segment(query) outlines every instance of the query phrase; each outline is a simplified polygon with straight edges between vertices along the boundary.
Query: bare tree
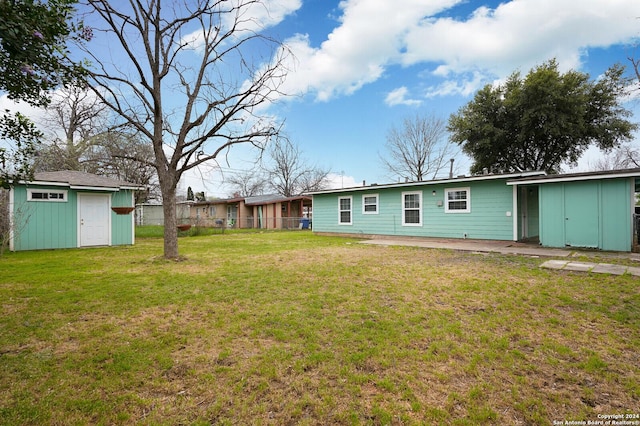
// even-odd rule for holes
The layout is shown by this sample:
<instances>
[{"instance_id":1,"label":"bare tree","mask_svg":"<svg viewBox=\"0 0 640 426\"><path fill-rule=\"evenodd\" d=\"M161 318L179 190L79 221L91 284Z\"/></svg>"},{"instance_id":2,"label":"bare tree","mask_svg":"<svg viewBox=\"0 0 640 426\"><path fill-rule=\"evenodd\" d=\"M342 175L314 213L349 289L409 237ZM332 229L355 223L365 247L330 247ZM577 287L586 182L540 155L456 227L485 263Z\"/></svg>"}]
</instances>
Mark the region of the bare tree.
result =
<instances>
[{"instance_id":1,"label":"bare tree","mask_svg":"<svg viewBox=\"0 0 640 426\"><path fill-rule=\"evenodd\" d=\"M268 184L267 177L262 172L258 171L256 172L243 172L232 175L226 178L226 182L230 185L233 194L237 194L243 197L248 197L260 195L263 195Z\"/></svg>"},{"instance_id":2,"label":"bare tree","mask_svg":"<svg viewBox=\"0 0 640 426\"><path fill-rule=\"evenodd\" d=\"M602 156L588 164L590 170L600 171L640 167L640 149L636 142L624 142L609 152L605 152ZM628 60L632 63L633 75L629 81L628 92L631 93L640 90L640 60L629 55ZM631 80L637 80L634 84Z\"/></svg>"},{"instance_id":3,"label":"bare tree","mask_svg":"<svg viewBox=\"0 0 640 426\"><path fill-rule=\"evenodd\" d=\"M46 121L44 125L52 136L50 143L43 145L39 148L34 166L36 171L76 170L90 172L85 165L85 154L95 142L94 136L107 130L107 107L86 87L70 86L53 93L50 105L46 108Z\"/></svg>"},{"instance_id":4,"label":"bare tree","mask_svg":"<svg viewBox=\"0 0 640 426\"><path fill-rule=\"evenodd\" d=\"M601 171L640 167L640 149L636 146L630 143L624 143L610 152L589 163L589 169L596 171Z\"/></svg>"},{"instance_id":5,"label":"bare tree","mask_svg":"<svg viewBox=\"0 0 640 426\"><path fill-rule=\"evenodd\" d=\"M289 139L283 137L278 139L271 148L269 152L271 160L271 164L266 166L266 171L269 177L269 184L277 193L286 197L296 196L306 192L324 189L328 181L327 177L330 171L306 163L298 146L292 143Z\"/></svg>"},{"instance_id":6,"label":"bare tree","mask_svg":"<svg viewBox=\"0 0 640 426\"><path fill-rule=\"evenodd\" d=\"M454 157L456 147L447 139L446 120L433 116L423 116L417 115L412 118L404 118L402 129L392 128L388 133L385 148L386 152L379 157L384 166L392 175L417 181L422 181L426 179L434 179L450 165L450 159Z\"/></svg>"},{"instance_id":7,"label":"bare tree","mask_svg":"<svg viewBox=\"0 0 640 426\"><path fill-rule=\"evenodd\" d=\"M639 85L640 83L640 59L637 59L632 56L629 56L628 59L631 62L634 73L634 77L637 78Z\"/></svg>"},{"instance_id":8,"label":"bare tree","mask_svg":"<svg viewBox=\"0 0 640 426\"><path fill-rule=\"evenodd\" d=\"M236 144L251 143L259 148L279 131L279 126L260 116L258 109L280 95L279 88L286 74L284 62L288 51L279 43L260 32L259 23L252 19L252 7L269 8L269 2L258 0L186 0L168 3L157 0L134 0L119 2L104 0L86 0L92 14L101 21L94 29L94 34L104 34L110 41L108 56L85 49L95 66L90 70L89 83L96 93L123 122L131 126L152 145L164 207L164 257L171 259L179 258L176 222L176 189L181 177L185 172L225 154ZM255 59L249 55L267 51L267 56ZM110 58L117 58L118 64L109 63Z\"/></svg>"},{"instance_id":9,"label":"bare tree","mask_svg":"<svg viewBox=\"0 0 640 426\"><path fill-rule=\"evenodd\" d=\"M51 104L47 109L45 126L51 136L51 143L41 145L36 155L34 166L35 171L77 170L111 177L145 186L149 190L136 192L136 203L159 197L157 179L154 166L154 154L151 144L141 140L134 135L123 130L110 129L107 106L87 87L71 86L56 92L52 97Z\"/></svg>"},{"instance_id":10,"label":"bare tree","mask_svg":"<svg viewBox=\"0 0 640 426\"><path fill-rule=\"evenodd\" d=\"M135 183L146 188L146 191L135 191L135 204L143 203L153 199L159 199L160 197L157 175L154 165L154 154L152 146L146 141L139 138L136 134L132 134L122 131L111 130L98 135L93 138L94 142L85 155L86 170L92 173L110 177L127 182Z\"/></svg>"}]
</instances>

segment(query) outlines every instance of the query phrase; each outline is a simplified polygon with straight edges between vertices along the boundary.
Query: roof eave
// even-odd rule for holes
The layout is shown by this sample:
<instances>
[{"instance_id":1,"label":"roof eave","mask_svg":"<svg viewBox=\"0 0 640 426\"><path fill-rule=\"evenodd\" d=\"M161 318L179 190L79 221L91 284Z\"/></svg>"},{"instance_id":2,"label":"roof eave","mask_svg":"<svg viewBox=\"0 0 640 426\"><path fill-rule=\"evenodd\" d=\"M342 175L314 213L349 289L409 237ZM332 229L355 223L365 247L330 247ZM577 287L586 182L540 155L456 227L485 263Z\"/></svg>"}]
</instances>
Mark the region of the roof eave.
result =
<instances>
[{"instance_id":1,"label":"roof eave","mask_svg":"<svg viewBox=\"0 0 640 426\"><path fill-rule=\"evenodd\" d=\"M568 175L559 175L556 177L549 177L542 179L520 179L509 181L508 180L507 185L515 185L536 184L560 182L573 181L600 180L599 179L627 178L634 177L640 177L640 171L634 171L636 172L613 173L604 173L600 174L596 173L591 174L579 175L572 174Z\"/></svg>"},{"instance_id":2,"label":"roof eave","mask_svg":"<svg viewBox=\"0 0 640 426\"><path fill-rule=\"evenodd\" d=\"M545 175L545 171L531 171L525 172L495 175L496 174L484 175L478 175L436 180L424 181L419 181L396 183L364 186L345 188L326 190L306 193L310 195L317 195L344 192L350 192L371 190L408 187L427 185L434 185L449 184L469 182L502 179L512 179L518 177L525 177L530 176Z\"/></svg>"}]
</instances>

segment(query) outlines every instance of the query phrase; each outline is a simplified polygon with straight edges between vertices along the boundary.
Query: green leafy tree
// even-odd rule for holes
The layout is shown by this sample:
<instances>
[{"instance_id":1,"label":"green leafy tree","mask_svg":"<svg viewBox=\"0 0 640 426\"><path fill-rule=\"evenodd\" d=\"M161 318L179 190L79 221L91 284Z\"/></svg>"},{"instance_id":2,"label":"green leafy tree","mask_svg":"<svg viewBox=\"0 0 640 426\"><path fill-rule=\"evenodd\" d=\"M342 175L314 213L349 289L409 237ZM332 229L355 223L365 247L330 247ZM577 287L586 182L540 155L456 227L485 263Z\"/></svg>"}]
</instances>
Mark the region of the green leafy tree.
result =
<instances>
[{"instance_id":1,"label":"green leafy tree","mask_svg":"<svg viewBox=\"0 0 640 426\"><path fill-rule=\"evenodd\" d=\"M49 91L61 85L69 84L84 75L84 69L82 65L71 60L66 42L71 38L79 40L87 40L91 38L91 29L72 23L75 0L0 0L0 91L6 92L9 99L23 101L33 106L43 107L49 104ZM30 176L30 164L37 140L42 137L41 132L23 115L4 112L0 119L0 137L13 142L13 147L0 149L0 184L6 186L9 180Z\"/></svg>"},{"instance_id":2,"label":"green leafy tree","mask_svg":"<svg viewBox=\"0 0 640 426\"><path fill-rule=\"evenodd\" d=\"M630 139L637 126L626 119L632 114L621 106L621 97L628 81L623 77L624 67L617 65L610 67L598 81L590 81L590 75L572 70L563 74L559 72L557 62L552 60L534 69L523 79L518 72L511 75L504 84L495 87L487 85L476 94L474 99L450 117L448 127L453 141L459 143L464 151L473 159L471 173L480 173L485 167L493 172L514 172L530 170L541 170L551 173L559 173L562 163L574 164L589 146L594 145L604 150L609 150Z\"/></svg>"},{"instance_id":3,"label":"green leafy tree","mask_svg":"<svg viewBox=\"0 0 640 426\"><path fill-rule=\"evenodd\" d=\"M32 121L20 113L17 113L13 116L5 114L0 120L0 139L9 140L13 141L13 147L0 147L0 188L8 188L10 182L16 179L22 179L30 176L32 159L35 153L40 133Z\"/></svg>"}]
</instances>

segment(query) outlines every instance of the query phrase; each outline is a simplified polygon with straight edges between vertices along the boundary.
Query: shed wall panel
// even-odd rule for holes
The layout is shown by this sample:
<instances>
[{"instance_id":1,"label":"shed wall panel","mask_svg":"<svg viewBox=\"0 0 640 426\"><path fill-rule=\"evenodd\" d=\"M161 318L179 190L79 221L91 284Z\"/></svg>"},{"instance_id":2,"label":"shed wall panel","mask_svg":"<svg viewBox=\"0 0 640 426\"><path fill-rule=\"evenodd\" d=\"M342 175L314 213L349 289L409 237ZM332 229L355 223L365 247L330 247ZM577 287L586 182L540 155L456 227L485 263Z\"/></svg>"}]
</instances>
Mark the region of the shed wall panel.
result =
<instances>
[{"instance_id":1,"label":"shed wall panel","mask_svg":"<svg viewBox=\"0 0 640 426\"><path fill-rule=\"evenodd\" d=\"M621 180L603 180L601 184L601 247L603 250L624 251L630 251L632 246L633 221L632 220L634 194L631 180L626 179Z\"/></svg>"},{"instance_id":2,"label":"shed wall panel","mask_svg":"<svg viewBox=\"0 0 640 426\"><path fill-rule=\"evenodd\" d=\"M119 215L112 211L111 214L112 231L111 239L112 245L128 245L133 244L134 238L134 214L133 212L123 215ZM112 206L124 206L126 207L133 206L133 195L131 191L127 190L122 190L112 194L111 203Z\"/></svg>"},{"instance_id":3,"label":"shed wall panel","mask_svg":"<svg viewBox=\"0 0 640 426\"><path fill-rule=\"evenodd\" d=\"M73 191L68 190L68 198L66 202L43 201L27 201L27 187L23 186L14 187L14 244L15 250L27 250L61 248L69 248L76 247L77 231L74 225L77 217L76 206L76 197ZM59 190L59 187L43 187L37 189L50 190Z\"/></svg>"},{"instance_id":4,"label":"shed wall panel","mask_svg":"<svg viewBox=\"0 0 640 426\"><path fill-rule=\"evenodd\" d=\"M568 182L548 183L540 186L540 241L543 246L554 247L563 247L567 245L578 247L590 247L615 251L630 251L632 243L632 212L633 198L632 185L629 179L622 178L618 179L604 179L587 182Z\"/></svg>"},{"instance_id":5,"label":"shed wall panel","mask_svg":"<svg viewBox=\"0 0 640 426\"><path fill-rule=\"evenodd\" d=\"M599 207L600 203L600 181L588 181L586 182L570 182L563 185L564 196L565 226L565 242L566 246L579 247L598 248L600 244L600 240L599 236L601 235Z\"/></svg>"},{"instance_id":6,"label":"shed wall panel","mask_svg":"<svg viewBox=\"0 0 640 426\"><path fill-rule=\"evenodd\" d=\"M540 222L540 241L541 245L551 247L564 247L565 243L564 226L564 208L563 183L551 183L539 186Z\"/></svg>"}]
</instances>

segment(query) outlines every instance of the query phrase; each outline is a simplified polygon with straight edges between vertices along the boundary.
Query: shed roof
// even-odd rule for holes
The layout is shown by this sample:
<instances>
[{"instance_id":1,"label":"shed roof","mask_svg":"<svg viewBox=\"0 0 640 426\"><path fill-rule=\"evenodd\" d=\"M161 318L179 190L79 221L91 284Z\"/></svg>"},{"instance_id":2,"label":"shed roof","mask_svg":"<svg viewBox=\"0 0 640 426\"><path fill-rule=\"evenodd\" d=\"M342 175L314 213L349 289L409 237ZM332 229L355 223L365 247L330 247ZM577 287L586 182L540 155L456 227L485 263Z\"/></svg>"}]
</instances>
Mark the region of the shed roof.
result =
<instances>
[{"instance_id":1,"label":"shed roof","mask_svg":"<svg viewBox=\"0 0 640 426\"><path fill-rule=\"evenodd\" d=\"M586 172L573 173L549 175L533 176L520 178L508 181L508 185L534 184L545 183L575 181L591 180L635 177L640 177L640 168L632 168L630 169L623 169L602 171Z\"/></svg>"},{"instance_id":2,"label":"shed roof","mask_svg":"<svg viewBox=\"0 0 640 426\"><path fill-rule=\"evenodd\" d=\"M116 190L121 189L144 189L144 187L138 184L123 181L103 176L77 171L68 171L41 172L34 175L34 180L29 182L22 183L38 184L42 185L47 184L59 186L67 186L78 189L85 188L92 188Z\"/></svg>"}]
</instances>

